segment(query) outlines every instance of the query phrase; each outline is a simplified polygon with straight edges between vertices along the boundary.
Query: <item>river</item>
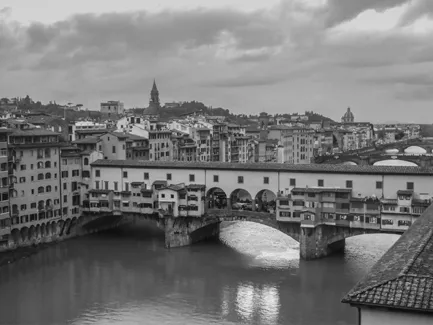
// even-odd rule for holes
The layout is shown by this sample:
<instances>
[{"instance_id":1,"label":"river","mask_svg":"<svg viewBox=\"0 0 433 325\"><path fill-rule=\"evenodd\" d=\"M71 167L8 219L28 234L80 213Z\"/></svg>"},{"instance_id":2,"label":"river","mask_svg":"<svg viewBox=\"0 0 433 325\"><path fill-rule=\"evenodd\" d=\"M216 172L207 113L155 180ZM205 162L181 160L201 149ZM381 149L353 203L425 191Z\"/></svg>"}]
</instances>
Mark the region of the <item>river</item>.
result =
<instances>
[{"instance_id":1,"label":"river","mask_svg":"<svg viewBox=\"0 0 433 325\"><path fill-rule=\"evenodd\" d=\"M148 225L75 239L54 245L30 257L0 268L0 325L50 325L65 324L78 325L91 324L106 325L117 324L128 325L185 324L192 325L211 324L320 325L357 324L357 313L355 309L340 303L342 297L399 237L394 235L368 235L351 238L347 240L345 253L314 261L305 262L299 260L299 244L276 230L257 224L240 222L225 225L221 232L220 239L169 250L165 250L163 234Z\"/></svg>"}]
</instances>

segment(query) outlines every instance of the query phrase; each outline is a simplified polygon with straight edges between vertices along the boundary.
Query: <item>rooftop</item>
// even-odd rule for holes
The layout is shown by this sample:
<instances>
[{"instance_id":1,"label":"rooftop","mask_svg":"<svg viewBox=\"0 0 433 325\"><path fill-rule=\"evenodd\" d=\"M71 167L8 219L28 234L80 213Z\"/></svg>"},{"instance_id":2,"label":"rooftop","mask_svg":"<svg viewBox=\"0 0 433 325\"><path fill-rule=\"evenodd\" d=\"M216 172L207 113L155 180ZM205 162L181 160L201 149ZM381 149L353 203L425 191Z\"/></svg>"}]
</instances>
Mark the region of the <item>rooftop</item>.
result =
<instances>
[{"instance_id":1,"label":"rooftop","mask_svg":"<svg viewBox=\"0 0 433 325\"><path fill-rule=\"evenodd\" d=\"M75 144L95 144L101 141L99 137L88 137L74 141L72 142Z\"/></svg>"},{"instance_id":2,"label":"rooftop","mask_svg":"<svg viewBox=\"0 0 433 325\"><path fill-rule=\"evenodd\" d=\"M215 162L177 162L173 161L167 162L160 161L126 160L110 160L102 159L94 162L92 166L106 167L153 168L167 168L186 169L199 169L240 170L263 171L268 171L318 173L370 174L382 175L386 174L391 175L418 175L433 176L433 168L425 168L406 166L363 166L335 164L302 164L298 165L271 163L237 163Z\"/></svg>"},{"instance_id":3,"label":"rooftop","mask_svg":"<svg viewBox=\"0 0 433 325\"><path fill-rule=\"evenodd\" d=\"M14 136L43 136L58 135L60 134L52 131L39 128L35 128L33 129L17 129L13 130L11 135Z\"/></svg>"},{"instance_id":4,"label":"rooftop","mask_svg":"<svg viewBox=\"0 0 433 325\"><path fill-rule=\"evenodd\" d=\"M433 206L430 206L385 254L373 267L364 279L363 279L343 298L342 302L354 305L361 305L426 312L433 312Z\"/></svg>"},{"instance_id":5,"label":"rooftop","mask_svg":"<svg viewBox=\"0 0 433 325\"><path fill-rule=\"evenodd\" d=\"M352 191L352 189L344 188L335 188L315 187L312 187L308 188L293 188L292 192L296 192L315 193L321 193L325 192L327 193L331 192L340 193L351 193Z\"/></svg>"}]
</instances>

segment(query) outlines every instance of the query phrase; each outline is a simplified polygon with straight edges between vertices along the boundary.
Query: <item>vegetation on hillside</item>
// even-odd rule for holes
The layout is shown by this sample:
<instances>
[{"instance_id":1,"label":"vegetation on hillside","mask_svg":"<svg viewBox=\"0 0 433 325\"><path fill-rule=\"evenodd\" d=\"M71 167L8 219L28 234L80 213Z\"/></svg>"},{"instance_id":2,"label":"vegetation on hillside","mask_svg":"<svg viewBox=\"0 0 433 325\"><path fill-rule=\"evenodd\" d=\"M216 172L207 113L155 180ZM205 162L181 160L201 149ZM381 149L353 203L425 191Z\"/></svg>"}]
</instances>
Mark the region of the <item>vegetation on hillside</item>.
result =
<instances>
[{"instance_id":1,"label":"vegetation on hillside","mask_svg":"<svg viewBox=\"0 0 433 325\"><path fill-rule=\"evenodd\" d=\"M160 114L163 119L178 118L190 113L199 112L211 116L224 116L227 121L243 125L252 125L256 124L253 120L258 118L258 115L234 114L228 109L220 108L222 107L215 108L207 106L204 103L196 101L191 101L187 102L183 102L177 107L161 107ZM18 101L18 109L24 113L27 112L35 113L39 112L60 117L66 117L66 120L71 121L87 118L103 119L104 118L99 111L77 111L60 105L54 102L43 104L39 101L34 101L27 95L26 97ZM309 121L315 122L326 121L332 121L331 119L311 111L306 111L305 113L308 117ZM295 113L293 114L276 114L275 117L281 117L290 120L292 115L304 115L302 114ZM130 110L134 113L138 114L142 113L143 109L136 109L138 108Z\"/></svg>"}]
</instances>

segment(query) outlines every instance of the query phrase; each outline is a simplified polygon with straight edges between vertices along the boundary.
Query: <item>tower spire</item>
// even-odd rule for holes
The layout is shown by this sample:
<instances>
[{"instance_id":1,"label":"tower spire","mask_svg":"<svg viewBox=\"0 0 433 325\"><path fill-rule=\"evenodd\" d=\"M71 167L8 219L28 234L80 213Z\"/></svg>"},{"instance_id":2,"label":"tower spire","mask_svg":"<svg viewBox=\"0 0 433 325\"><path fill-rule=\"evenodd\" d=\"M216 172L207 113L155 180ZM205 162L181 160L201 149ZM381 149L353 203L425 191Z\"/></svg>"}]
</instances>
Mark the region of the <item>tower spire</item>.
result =
<instances>
[{"instance_id":1,"label":"tower spire","mask_svg":"<svg viewBox=\"0 0 433 325\"><path fill-rule=\"evenodd\" d=\"M159 98L159 91L158 91L155 79L154 78L153 86L151 92L151 98L150 102L155 104L159 106L160 103Z\"/></svg>"}]
</instances>

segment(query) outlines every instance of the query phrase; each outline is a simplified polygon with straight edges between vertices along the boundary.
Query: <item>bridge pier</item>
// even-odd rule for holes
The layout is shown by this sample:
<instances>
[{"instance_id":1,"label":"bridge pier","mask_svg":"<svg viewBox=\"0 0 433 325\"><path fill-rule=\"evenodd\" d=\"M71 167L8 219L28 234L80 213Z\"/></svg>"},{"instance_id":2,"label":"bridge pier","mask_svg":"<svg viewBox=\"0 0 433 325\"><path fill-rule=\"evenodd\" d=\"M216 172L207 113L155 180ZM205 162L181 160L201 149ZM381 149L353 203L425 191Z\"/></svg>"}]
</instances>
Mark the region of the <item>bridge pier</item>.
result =
<instances>
[{"instance_id":1,"label":"bridge pier","mask_svg":"<svg viewBox=\"0 0 433 325\"><path fill-rule=\"evenodd\" d=\"M190 217L165 217L165 247L168 248L187 246L200 241L217 236L219 235L220 227L220 222L218 221L207 223L202 218Z\"/></svg>"},{"instance_id":2,"label":"bridge pier","mask_svg":"<svg viewBox=\"0 0 433 325\"><path fill-rule=\"evenodd\" d=\"M337 238L335 241L336 230L340 227L335 227L324 225L318 225L317 227L311 228L302 227L300 237L300 258L304 260L312 260L322 258L338 252L344 251L345 247L345 237L343 233L341 238Z\"/></svg>"}]
</instances>

